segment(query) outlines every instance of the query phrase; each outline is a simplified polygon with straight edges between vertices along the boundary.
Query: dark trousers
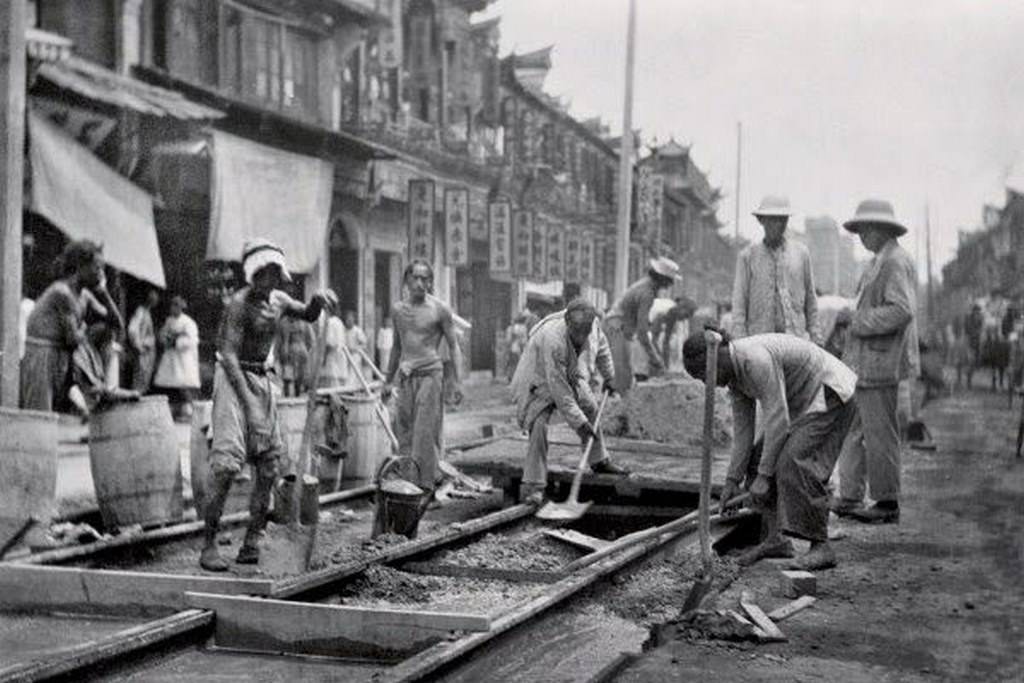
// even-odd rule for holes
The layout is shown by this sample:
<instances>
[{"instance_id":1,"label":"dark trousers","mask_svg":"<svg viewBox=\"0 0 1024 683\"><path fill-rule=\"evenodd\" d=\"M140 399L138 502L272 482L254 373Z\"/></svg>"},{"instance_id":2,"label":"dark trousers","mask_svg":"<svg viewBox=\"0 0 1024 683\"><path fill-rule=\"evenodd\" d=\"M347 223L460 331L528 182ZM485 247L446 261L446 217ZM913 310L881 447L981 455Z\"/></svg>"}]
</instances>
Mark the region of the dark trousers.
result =
<instances>
[{"instance_id":1,"label":"dark trousers","mask_svg":"<svg viewBox=\"0 0 1024 683\"><path fill-rule=\"evenodd\" d=\"M827 412L806 414L794 420L776 463L773 501L764 513L776 515L779 530L787 535L815 542L827 540L828 500L827 484L839 456L844 440L856 413L856 408L852 400L843 405L830 389L826 389ZM760 456L757 450L752 462Z\"/></svg>"}]
</instances>

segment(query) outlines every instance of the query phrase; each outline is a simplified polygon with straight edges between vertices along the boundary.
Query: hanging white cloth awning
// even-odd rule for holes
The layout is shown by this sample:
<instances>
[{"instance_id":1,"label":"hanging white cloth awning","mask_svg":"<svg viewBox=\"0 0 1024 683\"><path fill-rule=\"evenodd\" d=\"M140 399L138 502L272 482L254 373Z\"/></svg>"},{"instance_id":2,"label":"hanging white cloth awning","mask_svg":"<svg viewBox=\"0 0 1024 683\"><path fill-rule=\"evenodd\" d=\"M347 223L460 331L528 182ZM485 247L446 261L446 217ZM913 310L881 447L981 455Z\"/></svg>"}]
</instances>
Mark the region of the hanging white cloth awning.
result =
<instances>
[{"instance_id":1,"label":"hanging white cloth awning","mask_svg":"<svg viewBox=\"0 0 1024 683\"><path fill-rule=\"evenodd\" d=\"M277 149L219 131L213 131L213 195L210 233L206 258L213 260L239 261L245 239L261 237L270 240L282 248L291 272L310 273L323 255L330 214L333 182L333 165L320 159Z\"/></svg>"},{"instance_id":2,"label":"hanging white cloth awning","mask_svg":"<svg viewBox=\"0 0 1024 683\"><path fill-rule=\"evenodd\" d=\"M31 181L30 208L47 219L72 239L87 239L103 244L105 261L120 270L160 287L165 287L165 278L154 224L153 201L150 195L116 172L58 127L37 112L29 110Z\"/></svg>"}]
</instances>

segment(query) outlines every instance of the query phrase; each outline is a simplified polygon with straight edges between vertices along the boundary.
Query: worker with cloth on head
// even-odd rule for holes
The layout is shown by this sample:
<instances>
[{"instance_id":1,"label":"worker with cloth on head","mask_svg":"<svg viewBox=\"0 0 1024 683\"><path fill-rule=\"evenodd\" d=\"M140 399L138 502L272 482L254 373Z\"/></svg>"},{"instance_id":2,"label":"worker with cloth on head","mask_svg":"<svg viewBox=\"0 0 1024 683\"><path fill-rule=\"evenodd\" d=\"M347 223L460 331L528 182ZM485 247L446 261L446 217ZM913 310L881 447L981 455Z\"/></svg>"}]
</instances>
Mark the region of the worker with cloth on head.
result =
<instances>
[{"instance_id":1,"label":"worker with cloth on head","mask_svg":"<svg viewBox=\"0 0 1024 683\"><path fill-rule=\"evenodd\" d=\"M787 239L785 233L791 212L788 200L783 197L767 196L753 213L764 229L764 241L751 244L741 251L737 260L732 303L732 329L728 331L735 339L762 333L785 333L822 344L817 317L817 297L813 281L809 252L801 243Z\"/></svg>"},{"instance_id":2,"label":"worker with cloth on head","mask_svg":"<svg viewBox=\"0 0 1024 683\"><path fill-rule=\"evenodd\" d=\"M265 525L272 486L278 473L278 460L287 453L277 415L277 389L269 375L269 357L281 317L290 316L314 323L323 310L334 307L338 301L332 291L326 290L316 293L307 305L300 303L281 291L283 283L291 280L283 251L267 239L254 239L246 242L241 258L246 284L229 298L221 322L218 345L219 360L215 372L211 423L212 445L209 457L210 468L209 497L205 514L205 543L200 560L201 567L210 571L227 571L228 565L218 552L217 535L220 518L233 481L247 462L251 464L255 479L250 500L250 521L236 561L242 564L256 564L259 560L258 539Z\"/></svg>"},{"instance_id":3,"label":"worker with cloth on head","mask_svg":"<svg viewBox=\"0 0 1024 683\"><path fill-rule=\"evenodd\" d=\"M651 377L661 374L665 369L665 361L655 348L650 332L650 310L659 291L669 287L680 278L678 264L664 256L649 261L647 274L632 284L612 306L604 321L606 335L609 342L614 363L615 376L614 389L623 395L632 387L634 379L634 365L632 357L632 342L636 341L647 359L646 376Z\"/></svg>"},{"instance_id":4,"label":"worker with cloth on head","mask_svg":"<svg viewBox=\"0 0 1024 683\"><path fill-rule=\"evenodd\" d=\"M900 381L918 377L920 364L917 328L915 320L917 276L913 259L896 240L908 231L895 217L892 205L884 200L870 199L859 203L854 218L844 224L845 229L858 235L864 247L874 255L859 284L855 311L849 316L849 335L842 359L857 372L856 403L857 415L839 461L840 497L832 502L832 511L866 523L898 523L900 483L900 431L898 417L898 389ZM865 479L875 502L871 507L864 507Z\"/></svg>"},{"instance_id":5,"label":"worker with cloth on head","mask_svg":"<svg viewBox=\"0 0 1024 683\"><path fill-rule=\"evenodd\" d=\"M574 299L565 310L550 314L533 328L511 384L519 425L529 433L529 443L521 493L528 502L540 504L547 481L547 428L556 408L584 443L592 437L596 440L589 457L590 469L597 473L625 475L629 472L608 459L599 430L593 423L598 411L598 404L588 383L586 370L580 357L589 352L598 311L584 299ZM597 337L599 345L594 362L604 380L604 391L614 392L615 374L611 354L607 344L600 344L601 337Z\"/></svg>"},{"instance_id":6,"label":"worker with cloth on head","mask_svg":"<svg viewBox=\"0 0 1024 683\"><path fill-rule=\"evenodd\" d=\"M792 563L792 567L810 570L834 567L836 559L827 536L828 496L827 484L856 411L852 400L857 378L852 370L819 346L791 335L763 334L732 341L724 334L717 361L717 384L731 389L734 420L733 452L721 497L722 507L739 492L745 479L748 483L753 506L763 511L762 542L739 558L745 566L764 558L792 558L793 543L779 534L810 541L810 551ZM707 344L703 333L696 333L684 342L684 363L688 374L703 380L706 372ZM755 414L758 405L763 412L763 439L759 449L754 446Z\"/></svg>"}]
</instances>

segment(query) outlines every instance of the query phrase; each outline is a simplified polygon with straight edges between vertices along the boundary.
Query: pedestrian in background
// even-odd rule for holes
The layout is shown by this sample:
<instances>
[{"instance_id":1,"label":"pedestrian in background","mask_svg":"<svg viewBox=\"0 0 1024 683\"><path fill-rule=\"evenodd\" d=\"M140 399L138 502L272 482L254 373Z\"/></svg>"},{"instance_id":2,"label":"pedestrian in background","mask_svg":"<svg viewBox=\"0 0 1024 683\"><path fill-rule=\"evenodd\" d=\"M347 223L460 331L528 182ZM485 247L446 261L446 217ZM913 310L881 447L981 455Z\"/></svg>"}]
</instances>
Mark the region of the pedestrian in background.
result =
<instances>
[{"instance_id":1,"label":"pedestrian in background","mask_svg":"<svg viewBox=\"0 0 1024 683\"><path fill-rule=\"evenodd\" d=\"M152 316L153 311L159 302L159 293L154 289L149 289L144 302L137 307L129 322L127 331L131 368L131 387L141 394L146 394L149 390L155 369L157 350L156 332Z\"/></svg>"},{"instance_id":2,"label":"pedestrian in background","mask_svg":"<svg viewBox=\"0 0 1024 683\"><path fill-rule=\"evenodd\" d=\"M195 391L200 387L199 359L198 354L199 340L198 327L195 321L185 313L187 306L185 299L180 296L174 296L170 301L169 314L160 331L160 340L162 347L162 353L153 382L154 386L169 397L175 417L181 419L190 417L192 412L191 402Z\"/></svg>"},{"instance_id":3,"label":"pedestrian in background","mask_svg":"<svg viewBox=\"0 0 1024 683\"><path fill-rule=\"evenodd\" d=\"M650 310L660 290L667 288L680 279L678 264L664 256L649 261L647 274L629 286L619 299L614 303L604 321L606 335L609 342L614 363L614 374L615 390L624 396L633 385L635 371L640 370L644 376L657 376L665 370L664 360L654 346L650 333ZM634 357L632 344L635 340L640 347L646 367L636 368L633 363Z\"/></svg>"},{"instance_id":4,"label":"pedestrian in background","mask_svg":"<svg viewBox=\"0 0 1024 683\"><path fill-rule=\"evenodd\" d=\"M123 323L111 296L107 290L101 246L88 240L69 242L58 260L59 279L50 285L39 298L26 323L25 355L21 364L20 387L20 406L24 409L50 411L66 405L66 397L70 386L71 355L84 339L85 332L84 321L85 314L81 300L83 291L92 291L101 304L106 321L110 324L115 336L123 331Z\"/></svg>"},{"instance_id":5,"label":"pedestrian in background","mask_svg":"<svg viewBox=\"0 0 1024 683\"><path fill-rule=\"evenodd\" d=\"M379 369L387 368L390 363L390 358L392 350L394 346L394 334L393 321L390 316L385 316L382 321L382 324L376 335L377 365Z\"/></svg>"},{"instance_id":6,"label":"pedestrian in background","mask_svg":"<svg viewBox=\"0 0 1024 683\"><path fill-rule=\"evenodd\" d=\"M513 320L506 330L505 334L506 340L506 353L505 372L507 379L511 382L526 343L528 331L525 322L525 316L519 313Z\"/></svg>"},{"instance_id":7,"label":"pedestrian in background","mask_svg":"<svg viewBox=\"0 0 1024 683\"><path fill-rule=\"evenodd\" d=\"M311 324L298 318L287 316L281 319L275 344L278 364L280 365L284 396L292 397L305 395L310 379L310 358L315 342L315 335Z\"/></svg>"},{"instance_id":8,"label":"pedestrian in background","mask_svg":"<svg viewBox=\"0 0 1024 683\"><path fill-rule=\"evenodd\" d=\"M753 214L764 228L764 239L743 249L737 260L732 302L732 336L737 339L756 334L771 333L787 333L819 344L823 343L818 327L816 290L814 286L809 251L802 244L787 239L785 235L791 212L788 200L783 197L766 196Z\"/></svg>"},{"instance_id":9,"label":"pedestrian in background","mask_svg":"<svg viewBox=\"0 0 1024 683\"><path fill-rule=\"evenodd\" d=\"M897 242L908 230L895 217L892 206L888 201L869 199L860 203L854 217L843 225L847 230L858 235L863 246L875 256L860 280L855 311L849 316L849 336L843 359L858 375L855 397L857 414L839 460L840 497L831 504L834 512L868 523L898 523L900 486L900 429L898 419L898 384L919 374L919 352L917 326L915 322L917 277L913 259ZM864 508L865 480L875 505Z\"/></svg>"}]
</instances>

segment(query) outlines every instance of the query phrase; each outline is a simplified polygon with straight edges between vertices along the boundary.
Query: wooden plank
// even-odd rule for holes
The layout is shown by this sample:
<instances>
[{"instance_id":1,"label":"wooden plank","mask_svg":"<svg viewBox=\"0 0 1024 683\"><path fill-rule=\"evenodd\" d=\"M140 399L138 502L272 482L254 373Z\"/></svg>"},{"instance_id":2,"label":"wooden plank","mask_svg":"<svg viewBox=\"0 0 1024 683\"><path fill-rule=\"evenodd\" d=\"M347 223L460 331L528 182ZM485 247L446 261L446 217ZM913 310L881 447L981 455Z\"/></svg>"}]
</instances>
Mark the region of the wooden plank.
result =
<instances>
[{"instance_id":1,"label":"wooden plank","mask_svg":"<svg viewBox=\"0 0 1024 683\"><path fill-rule=\"evenodd\" d=\"M587 511L587 516L604 516L634 518L679 518L691 512L692 508L650 506L638 505L606 505L594 504Z\"/></svg>"},{"instance_id":2,"label":"wooden plank","mask_svg":"<svg viewBox=\"0 0 1024 683\"><path fill-rule=\"evenodd\" d=\"M58 676L69 676L76 672L83 672L100 664L118 659L124 656L189 633L200 633L213 623L214 614L208 611L191 609L118 632L99 640L86 642L58 652L47 653L46 659L19 663L0 670L0 683L26 682L48 680Z\"/></svg>"},{"instance_id":3,"label":"wooden plank","mask_svg":"<svg viewBox=\"0 0 1024 683\"><path fill-rule=\"evenodd\" d=\"M567 573L559 571L541 571L480 567L445 563L423 562L409 562L401 565L402 570L420 574L484 580L498 580L521 583L553 583L566 577Z\"/></svg>"},{"instance_id":4,"label":"wooden plank","mask_svg":"<svg viewBox=\"0 0 1024 683\"><path fill-rule=\"evenodd\" d=\"M92 543L47 551L20 558L18 562L24 564L60 564L89 557L121 548L166 542L202 533L204 529L204 521L195 521L133 534L124 534ZM372 485L320 496L320 505L324 506L371 495L376 489ZM226 515L221 519L221 529L241 525L249 522L249 513L245 511Z\"/></svg>"},{"instance_id":5,"label":"wooden plank","mask_svg":"<svg viewBox=\"0 0 1024 683\"><path fill-rule=\"evenodd\" d=\"M585 550L589 552L593 552L601 550L612 543L571 529L546 529L541 533L551 538Z\"/></svg>"},{"instance_id":6,"label":"wooden plank","mask_svg":"<svg viewBox=\"0 0 1024 683\"><path fill-rule=\"evenodd\" d=\"M756 626L764 632L763 640L767 642L784 642L788 640L786 636L764 612L761 608L748 599L741 598L740 605Z\"/></svg>"},{"instance_id":7,"label":"wooden plank","mask_svg":"<svg viewBox=\"0 0 1024 683\"><path fill-rule=\"evenodd\" d=\"M187 591L199 591L235 595L270 595L273 585L271 581L265 580L165 574L142 572L10 564L0 565L0 606L14 610L56 610L74 612L133 613L146 613L181 609L186 606L184 596Z\"/></svg>"},{"instance_id":8,"label":"wooden plank","mask_svg":"<svg viewBox=\"0 0 1024 683\"><path fill-rule=\"evenodd\" d=\"M662 537L655 545L635 545L624 549L621 553L586 568L552 585L531 601L521 604L492 622L491 629L487 632L467 635L455 640L441 642L374 677L374 683L401 683L428 679L434 672L486 643L493 638L521 624L643 556L673 541L677 536ZM692 534L692 542L697 542L696 534Z\"/></svg>"},{"instance_id":9,"label":"wooden plank","mask_svg":"<svg viewBox=\"0 0 1024 683\"><path fill-rule=\"evenodd\" d=\"M767 614L768 618L775 622L780 622L808 607L812 606L817 600L814 596L805 595L788 603Z\"/></svg>"},{"instance_id":10,"label":"wooden plank","mask_svg":"<svg viewBox=\"0 0 1024 683\"><path fill-rule=\"evenodd\" d=\"M461 614L334 605L195 593L188 593L185 598L191 606L212 610L216 615L214 637L215 645L221 648L254 652L299 654L335 657L353 657L393 661L450 636L453 631L483 632L490 628L491 620L483 615Z\"/></svg>"},{"instance_id":11,"label":"wooden plank","mask_svg":"<svg viewBox=\"0 0 1024 683\"><path fill-rule=\"evenodd\" d=\"M532 515L536 509L533 505L519 504L463 523L453 523L440 531L411 541L390 546L361 558L275 583L272 595L276 598L291 597L335 582L362 572L371 564L388 563L407 558L457 542Z\"/></svg>"}]
</instances>

